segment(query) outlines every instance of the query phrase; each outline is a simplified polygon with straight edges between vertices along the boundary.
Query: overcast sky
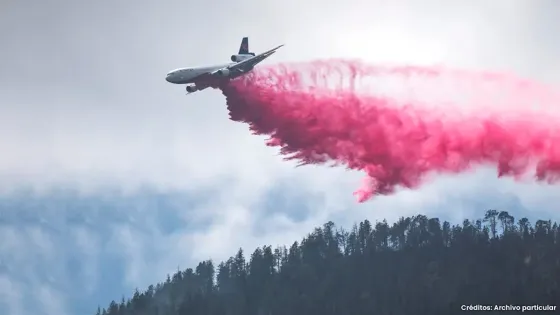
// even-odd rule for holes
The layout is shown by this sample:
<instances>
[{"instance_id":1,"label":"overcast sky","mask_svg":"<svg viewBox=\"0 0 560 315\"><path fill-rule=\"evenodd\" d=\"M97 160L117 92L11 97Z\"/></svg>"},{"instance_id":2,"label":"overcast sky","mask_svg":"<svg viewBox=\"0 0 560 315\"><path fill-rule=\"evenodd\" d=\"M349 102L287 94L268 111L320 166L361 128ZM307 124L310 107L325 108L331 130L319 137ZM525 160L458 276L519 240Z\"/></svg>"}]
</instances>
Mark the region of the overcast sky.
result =
<instances>
[{"instance_id":1,"label":"overcast sky","mask_svg":"<svg viewBox=\"0 0 560 315\"><path fill-rule=\"evenodd\" d=\"M241 246L250 251L259 245L291 243L329 219L345 227L364 219L390 219L420 213L460 222L464 218L479 218L488 207L508 210L517 217L558 219L559 187L497 179L493 169L478 169L476 173L435 178L417 191L404 191L357 205L351 193L359 186L362 175L341 169L315 166L294 168L294 163L283 162L276 149L264 146L264 138L251 135L246 125L229 121L221 92L209 90L185 97L184 87L165 82L167 71L184 66L227 62L243 36L250 36L251 51L259 52L283 43L287 45L266 63L337 57L356 57L379 63L428 65L439 64L472 69L504 70L552 84L560 83L560 42L556 32L560 18L560 3L554 0L384 1L304 1L258 2L245 0L212 2L166 1L27 1L3 0L0 4L0 238L0 313L10 315L93 314L97 307L160 280L179 268L193 267L200 259L225 259Z\"/></svg>"}]
</instances>

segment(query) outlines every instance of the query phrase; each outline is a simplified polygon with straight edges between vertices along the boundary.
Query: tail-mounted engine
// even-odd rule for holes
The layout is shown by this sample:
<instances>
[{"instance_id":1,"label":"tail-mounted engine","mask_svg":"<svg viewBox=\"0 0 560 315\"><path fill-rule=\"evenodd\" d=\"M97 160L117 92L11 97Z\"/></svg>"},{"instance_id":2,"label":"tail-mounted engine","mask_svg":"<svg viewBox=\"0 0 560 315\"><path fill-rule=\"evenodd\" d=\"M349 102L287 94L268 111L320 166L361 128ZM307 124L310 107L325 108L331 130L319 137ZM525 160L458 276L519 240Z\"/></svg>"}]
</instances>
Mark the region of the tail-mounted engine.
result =
<instances>
[{"instance_id":1,"label":"tail-mounted engine","mask_svg":"<svg viewBox=\"0 0 560 315\"><path fill-rule=\"evenodd\" d=\"M236 55L232 55L231 57L231 61L234 62L240 62L244 60L248 59L254 56L254 54L240 54Z\"/></svg>"}]
</instances>

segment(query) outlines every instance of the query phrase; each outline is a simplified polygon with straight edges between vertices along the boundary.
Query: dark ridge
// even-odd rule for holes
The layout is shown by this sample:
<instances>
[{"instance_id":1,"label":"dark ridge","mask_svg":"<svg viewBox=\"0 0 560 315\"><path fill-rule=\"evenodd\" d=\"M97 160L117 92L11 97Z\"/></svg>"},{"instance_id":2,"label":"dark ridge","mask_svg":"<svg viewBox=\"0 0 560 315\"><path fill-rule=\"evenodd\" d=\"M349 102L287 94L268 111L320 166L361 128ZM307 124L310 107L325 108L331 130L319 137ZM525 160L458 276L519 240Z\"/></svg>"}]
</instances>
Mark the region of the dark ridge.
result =
<instances>
[{"instance_id":1,"label":"dark ridge","mask_svg":"<svg viewBox=\"0 0 560 315\"><path fill-rule=\"evenodd\" d=\"M165 282L150 286L144 291L136 290L132 298L118 302L112 301L106 309L98 308L97 315L123 315L127 314L160 315L368 315L464 314L466 307L477 308L490 307L494 310L513 310L517 307L537 307L525 312L533 315L540 307L555 306L560 302L560 227L549 220L538 220L532 225L526 217L517 221L506 211L488 210L483 218L475 221L465 220L462 225L455 225L422 215L401 219L391 226L385 221L373 223L365 220L348 231L336 228L334 223L329 222L316 229L300 242L294 242L291 246L272 249L270 245L255 249L247 261L242 249L229 259L215 266L212 261L200 262L194 270L190 268L167 277Z\"/></svg>"}]
</instances>

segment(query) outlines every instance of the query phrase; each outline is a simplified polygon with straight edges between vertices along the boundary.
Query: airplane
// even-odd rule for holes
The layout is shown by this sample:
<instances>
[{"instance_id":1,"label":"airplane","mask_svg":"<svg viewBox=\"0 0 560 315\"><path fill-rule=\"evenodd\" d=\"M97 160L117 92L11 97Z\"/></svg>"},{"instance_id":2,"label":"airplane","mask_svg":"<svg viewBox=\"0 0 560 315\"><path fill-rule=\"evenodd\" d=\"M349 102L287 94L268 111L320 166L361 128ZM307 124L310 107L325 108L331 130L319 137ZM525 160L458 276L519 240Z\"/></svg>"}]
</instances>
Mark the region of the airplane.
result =
<instances>
[{"instance_id":1,"label":"airplane","mask_svg":"<svg viewBox=\"0 0 560 315\"><path fill-rule=\"evenodd\" d=\"M166 81L175 84L186 84L187 95L197 91L203 90L209 87L216 87L226 81L231 80L252 71L255 66L273 54L284 45L281 45L262 53L258 55L249 51L249 44L248 37L244 37L241 42L239 50L237 54L231 56L232 63L211 66L183 68L176 69L168 73L166 77Z\"/></svg>"}]
</instances>

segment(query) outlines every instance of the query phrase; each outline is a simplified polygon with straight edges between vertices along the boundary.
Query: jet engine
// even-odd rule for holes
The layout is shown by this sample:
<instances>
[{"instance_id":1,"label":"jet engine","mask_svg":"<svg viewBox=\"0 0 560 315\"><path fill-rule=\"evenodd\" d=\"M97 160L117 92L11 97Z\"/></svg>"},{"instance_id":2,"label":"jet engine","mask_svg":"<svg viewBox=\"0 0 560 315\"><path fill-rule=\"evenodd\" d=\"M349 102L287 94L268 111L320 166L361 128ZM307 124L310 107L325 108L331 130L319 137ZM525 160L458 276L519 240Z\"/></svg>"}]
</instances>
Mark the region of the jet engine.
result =
<instances>
[{"instance_id":1,"label":"jet engine","mask_svg":"<svg viewBox=\"0 0 560 315\"><path fill-rule=\"evenodd\" d=\"M188 85L186 86L186 90L189 94L190 93L197 91L199 89L195 86L197 85Z\"/></svg>"},{"instance_id":2,"label":"jet engine","mask_svg":"<svg viewBox=\"0 0 560 315\"><path fill-rule=\"evenodd\" d=\"M230 72L230 70L226 69L222 69L218 71L217 70L217 74L221 76L225 77L229 76Z\"/></svg>"},{"instance_id":3,"label":"jet engine","mask_svg":"<svg viewBox=\"0 0 560 315\"><path fill-rule=\"evenodd\" d=\"M240 62L247 59L252 57L252 55L232 55L231 57L231 61L234 62Z\"/></svg>"}]
</instances>

